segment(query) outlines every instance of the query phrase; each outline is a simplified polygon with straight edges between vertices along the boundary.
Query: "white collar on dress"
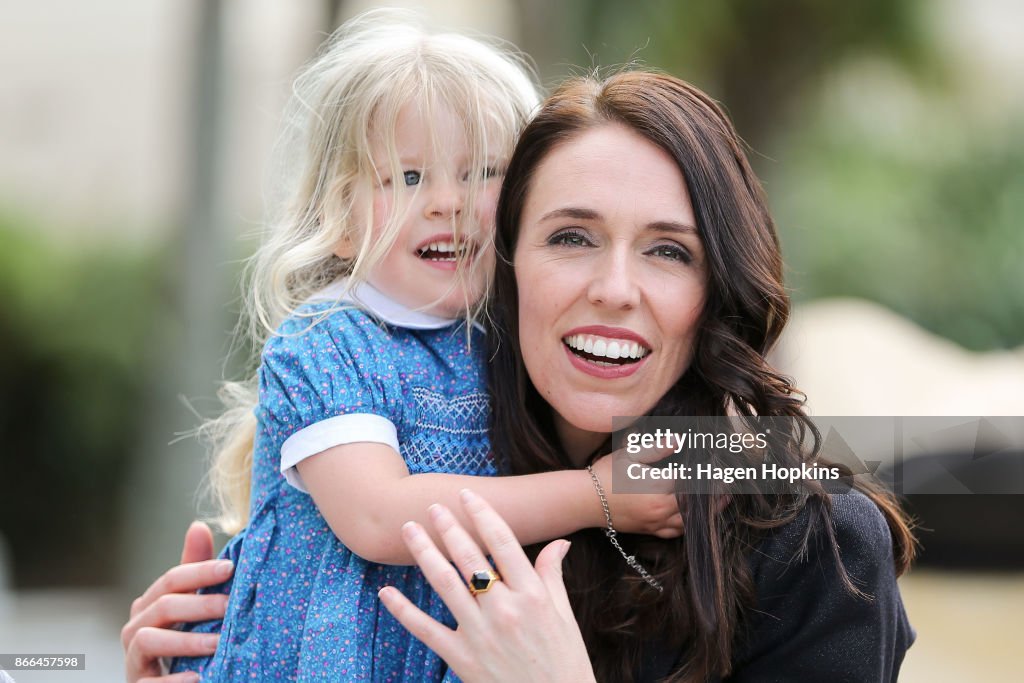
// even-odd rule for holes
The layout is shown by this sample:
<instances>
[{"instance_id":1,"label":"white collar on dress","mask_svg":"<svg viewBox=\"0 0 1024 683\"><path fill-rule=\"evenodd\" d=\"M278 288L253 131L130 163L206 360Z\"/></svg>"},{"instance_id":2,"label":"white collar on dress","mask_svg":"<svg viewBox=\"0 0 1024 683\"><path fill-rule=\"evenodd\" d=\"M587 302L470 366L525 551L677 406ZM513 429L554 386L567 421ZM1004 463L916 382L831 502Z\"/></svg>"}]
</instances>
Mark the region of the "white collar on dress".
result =
<instances>
[{"instance_id":1,"label":"white collar on dress","mask_svg":"<svg viewBox=\"0 0 1024 683\"><path fill-rule=\"evenodd\" d=\"M346 277L329 285L309 298L306 303L334 302L339 303L351 303L366 311L384 323L408 329L430 330L446 328L458 320L440 317L418 310L412 309L394 300L365 281L350 287Z\"/></svg>"}]
</instances>

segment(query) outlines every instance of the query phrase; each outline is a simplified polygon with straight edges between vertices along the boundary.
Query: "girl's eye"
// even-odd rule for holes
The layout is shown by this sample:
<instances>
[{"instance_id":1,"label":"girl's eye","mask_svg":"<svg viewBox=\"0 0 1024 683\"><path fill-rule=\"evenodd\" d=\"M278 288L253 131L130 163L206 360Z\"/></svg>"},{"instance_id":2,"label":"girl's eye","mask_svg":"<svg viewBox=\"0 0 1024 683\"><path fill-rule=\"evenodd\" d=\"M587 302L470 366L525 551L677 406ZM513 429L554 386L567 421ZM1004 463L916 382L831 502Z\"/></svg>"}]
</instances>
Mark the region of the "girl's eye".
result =
<instances>
[{"instance_id":1,"label":"girl's eye","mask_svg":"<svg viewBox=\"0 0 1024 683\"><path fill-rule=\"evenodd\" d=\"M574 229L559 232L553 235L548 239L547 243L552 246L584 247L593 245L593 243L586 234L581 231Z\"/></svg>"},{"instance_id":2,"label":"girl's eye","mask_svg":"<svg viewBox=\"0 0 1024 683\"><path fill-rule=\"evenodd\" d=\"M417 171L405 171L403 175L405 184L407 186L411 186L418 185L421 181L421 173Z\"/></svg>"},{"instance_id":3,"label":"girl's eye","mask_svg":"<svg viewBox=\"0 0 1024 683\"><path fill-rule=\"evenodd\" d=\"M675 244L662 244L654 247L646 253L650 255L687 264L691 263L693 259L691 255L686 249L679 245Z\"/></svg>"}]
</instances>

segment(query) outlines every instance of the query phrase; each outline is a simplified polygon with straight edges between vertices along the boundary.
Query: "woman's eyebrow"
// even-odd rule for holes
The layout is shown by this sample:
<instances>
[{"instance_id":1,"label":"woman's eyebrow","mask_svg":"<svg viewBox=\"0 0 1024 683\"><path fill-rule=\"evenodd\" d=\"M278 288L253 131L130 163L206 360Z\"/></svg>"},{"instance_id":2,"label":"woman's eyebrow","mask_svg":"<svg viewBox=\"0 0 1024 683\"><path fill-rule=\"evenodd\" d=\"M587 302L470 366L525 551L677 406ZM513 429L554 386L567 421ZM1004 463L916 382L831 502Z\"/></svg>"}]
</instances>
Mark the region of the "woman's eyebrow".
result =
<instances>
[{"instance_id":1,"label":"woman's eyebrow","mask_svg":"<svg viewBox=\"0 0 1024 683\"><path fill-rule=\"evenodd\" d=\"M541 217L540 221L565 218L580 220L600 220L602 217L600 213L592 209L577 207L562 207L546 213ZM664 220L648 223L645 227L645 231L654 232L684 233L697 234L697 229L692 225L676 221Z\"/></svg>"},{"instance_id":2,"label":"woman's eyebrow","mask_svg":"<svg viewBox=\"0 0 1024 683\"><path fill-rule=\"evenodd\" d=\"M600 218L600 214L593 210L584 208L572 207L564 207L545 213L539 220L546 221L551 219L568 218L582 220L596 220Z\"/></svg>"},{"instance_id":3,"label":"woman's eyebrow","mask_svg":"<svg viewBox=\"0 0 1024 683\"><path fill-rule=\"evenodd\" d=\"M646 225L646 231L677 233L688 233L697 234L696 227L689 224L672 221L656 221Z\"/></svg>"}]
</instances>

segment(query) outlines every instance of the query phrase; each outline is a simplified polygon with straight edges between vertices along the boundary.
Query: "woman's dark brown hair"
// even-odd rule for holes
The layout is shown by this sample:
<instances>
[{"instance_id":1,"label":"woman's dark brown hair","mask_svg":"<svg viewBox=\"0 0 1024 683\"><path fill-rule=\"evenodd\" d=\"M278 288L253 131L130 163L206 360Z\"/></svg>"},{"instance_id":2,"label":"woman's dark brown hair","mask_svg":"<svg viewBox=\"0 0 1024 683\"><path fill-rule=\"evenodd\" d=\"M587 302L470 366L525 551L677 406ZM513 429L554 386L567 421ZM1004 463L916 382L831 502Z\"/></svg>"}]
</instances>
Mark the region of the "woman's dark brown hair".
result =
<instances>
[{"instance_id":1,"label":"woman's dark brown hair","mask_svg":"<svg viewBox=\"0 0 1024 683\"><path fill-rule=\"evenodd\" d=\"M803 396L764 357L777 340L790 314L778 239L760 183L752 171L731 122L716 103L695 87L671 76L634 70L604 79L578 78L561 85L526 127L511 158L497 211L497 268L490 314L494 330L488 335L491 354L492 438L500 446L514 475L574 467L559 448L549 405L537 393L520 358L518 296L513 262L522 211L535 171L554 148L597 126L622 124L672 156L686 183L707 260L708 278L707 297L690 367L651 414L685 416L745 415L790 417L814 433L802 410ZM840 568L828 494L814 483L797 492L736 496L722 515L710 495L679 496L685 519L683 537L667 541L645 536L627 537L632 550L667 589L659 594L634 575L597 529L573 534L573 550L566 559L564 576L599 681L629 681L641 667L642 647L653 642L684 654L670 681L698 681L730 674L733 649L755 591L746 555L765 534L792 521L805 509L809 518L803 549L815 534L829 544ZM880 488L857 482L885 515L893 540L897 573L903 573L912 558L914 545L908 522L895 499ZM841 578L849 591L858 592L845 573Z\"/></svg>"}]
</instances>

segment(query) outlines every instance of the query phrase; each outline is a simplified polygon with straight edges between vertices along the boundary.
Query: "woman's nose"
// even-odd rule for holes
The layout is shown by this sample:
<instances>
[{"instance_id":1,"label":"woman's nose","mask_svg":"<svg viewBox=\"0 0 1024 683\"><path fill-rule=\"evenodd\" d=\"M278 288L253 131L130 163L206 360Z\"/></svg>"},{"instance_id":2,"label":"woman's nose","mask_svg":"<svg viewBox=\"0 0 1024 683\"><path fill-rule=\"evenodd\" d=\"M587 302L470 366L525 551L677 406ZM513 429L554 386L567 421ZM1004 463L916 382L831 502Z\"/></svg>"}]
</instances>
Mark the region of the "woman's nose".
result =
<instances>
[{"instance_id":1,"label":"woman's nose","mask_svg":"<svg viewBox=\"0 0 1024 683\"><path fill-rule=\"evenodd\" d=\"M428 189L428 195L425 207L425 213L428 218L437 219L449 219L459 216L462 211L465 200L465 189L462 184L450 179L439 179L433 181Z\"/></svg>"},{"instance_id":2,"label":"woman's nose","mask_svg":"<svg viewBox=\"0 0 1024 683\"><path fill-rule=\"evenodd\" d=\"M615 249L607 249L602 258L594 259L587 292L588 299L591 303L618 309L629 309L637 306L641 298L640 288L631 259L631 254L627 248Z\"/></svg>"}]
</instances>

